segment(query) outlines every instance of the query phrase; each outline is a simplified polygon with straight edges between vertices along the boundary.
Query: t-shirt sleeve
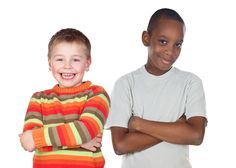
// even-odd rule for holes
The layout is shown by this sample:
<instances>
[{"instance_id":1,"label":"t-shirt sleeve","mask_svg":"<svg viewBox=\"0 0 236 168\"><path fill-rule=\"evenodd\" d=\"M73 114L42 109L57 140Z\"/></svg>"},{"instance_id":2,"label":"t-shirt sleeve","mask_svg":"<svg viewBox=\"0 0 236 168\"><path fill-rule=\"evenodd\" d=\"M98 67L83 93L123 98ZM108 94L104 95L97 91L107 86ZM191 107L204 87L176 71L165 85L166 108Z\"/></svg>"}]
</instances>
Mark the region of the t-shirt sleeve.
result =
<instances>
[{"instance_id":1,"label":"t-shirt sleeve","mask_svg":"<svg viewBox=\"0 0 236 168\"><path fill-rule=\"evenodd\" d=\"M194 75L192 75L189 81L187 90L188 89L186 105L185 114L187 118L187 119L195 116L199 116L206 117L206 106L205 95L202 82L201 79Z\"/></svg>"},{"instance_id":2,"label":"t-shirt sleeve","mask_svg":"<svg viewBox=\"0 0 236 168\"><path fill-rule=\"evenodd\" d=\"M124 76L117 80L117 81L115 84L111 94L111 105L109 114L105 127L106 129L110 129L111 127L116 126L121 127L128 128L128 122L132 114L132 102L131 91L130 82L127 77L128 76Z\"/></svg>"}]
</instances>

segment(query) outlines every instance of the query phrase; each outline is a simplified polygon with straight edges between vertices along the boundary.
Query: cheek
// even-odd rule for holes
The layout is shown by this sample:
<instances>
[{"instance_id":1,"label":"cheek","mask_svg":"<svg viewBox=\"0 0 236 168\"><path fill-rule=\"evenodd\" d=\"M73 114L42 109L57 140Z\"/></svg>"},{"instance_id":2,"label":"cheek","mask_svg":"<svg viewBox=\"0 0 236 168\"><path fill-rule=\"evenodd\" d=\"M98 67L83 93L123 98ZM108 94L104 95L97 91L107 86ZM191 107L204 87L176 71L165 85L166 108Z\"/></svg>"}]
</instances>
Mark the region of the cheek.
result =
<instances>
[{"instance_id":1,"label":"cheek","mask_svg":"<svg viewBox=\"0 0 236 168\"><path fill-rule=\"evenodd\" d=\"M51 63L51 66L55 68L60 68L65 66L65 61L55 61Z\"/></svg>"},{"instance_id":2,"label":"cheek","mask_svg":"<svg viewBox=\"0 0 236 168\"><path fill-rule=\"evenodd\" d=\"M56 66L51 66L51 70L54 72L59 68Z\"/></svg>"},{"instance_id":3,"label":"cheek","mask_svg":"<svg viewBox=\"0 0 236 168\"><path fill-rule=\"evenodd\" d=\"M175 53L174 51L174 56L173 56L175 60L179 57L181 49L180 51L180 49L176 49Z\"/></svg>"},{"instance_id":4,"label":"cheek","mask_svg":"<svg viewBox=\"0 0 236 168\"><path fill-rule=\"evenodd\" d=\"M152 48L150 51L151 54L149 55L153 58L151 59L155 59L155 60L159 58L164 52L165 51L160 48L156 47L157 48Z\"/></svg>"},{"instance_id":5,"label":"cheek","mask_svg":"<svg viewBox=\"0 0 236 168\"><path fill-rule=\"evenodd\" d=\"M72 66L73 68L78 70L79 71L85 71L87 69L88 65L88 64L81 62L77 63L73 63Z\"/></svg>"},{"instance_id":6,"label":"cheek","mask_svg":"<svg viewBox=\"0 0 236 168\"><path fill-rule=\"evenodd\" d=\"M51 70L51 71L54 77L55 76L58 74L58 70L57 69L53 67Z\"/></svg>"},{"instance_id":7,"label":"cheek","mask_svg":"<svg viewBox=\"0 0 236 168\"><path fill-rule=\"evenodd\" d=\"M62 65L58 64L51 64L51 66L50 67L52 72L54 73L58 71L60 68L61 70Z\"/></svg>"},{"instance_id":8,"label":"cheek","mask_svg":"<svg viewBox=\"0 0 236 168\"><path fill-rule=\"evenodd\" d=\"M165 48L156 44L155 46L151 47L151 51L153 54L154 55L159 55L165 51Z\"/></svg>"}]
</instances>

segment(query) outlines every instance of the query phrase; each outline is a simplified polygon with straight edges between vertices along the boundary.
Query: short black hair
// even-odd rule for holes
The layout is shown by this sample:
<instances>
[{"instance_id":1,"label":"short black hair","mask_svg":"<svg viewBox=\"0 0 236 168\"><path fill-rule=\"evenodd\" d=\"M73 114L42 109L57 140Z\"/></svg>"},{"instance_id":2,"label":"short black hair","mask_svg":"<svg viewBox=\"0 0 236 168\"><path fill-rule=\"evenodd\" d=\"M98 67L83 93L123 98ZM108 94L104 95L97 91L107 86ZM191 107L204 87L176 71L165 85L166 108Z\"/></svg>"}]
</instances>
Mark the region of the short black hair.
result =
<instances>
[{"instance_id":1,"label":"short black hair","mask_svg":"<svg viewBox=\"0 0 236 168\"><path fill-rule=\"evenodd\" d=\"M182 25L186 25L185 24L182 18L175 10L167 8L163 8L158 10L151 16L151 17L149 21L149 23L147 29L148 32L151 33L156 23L159 19L165 17L163 18L172 19L178 21L184 24Z\"/></svg>"}]
</instances>

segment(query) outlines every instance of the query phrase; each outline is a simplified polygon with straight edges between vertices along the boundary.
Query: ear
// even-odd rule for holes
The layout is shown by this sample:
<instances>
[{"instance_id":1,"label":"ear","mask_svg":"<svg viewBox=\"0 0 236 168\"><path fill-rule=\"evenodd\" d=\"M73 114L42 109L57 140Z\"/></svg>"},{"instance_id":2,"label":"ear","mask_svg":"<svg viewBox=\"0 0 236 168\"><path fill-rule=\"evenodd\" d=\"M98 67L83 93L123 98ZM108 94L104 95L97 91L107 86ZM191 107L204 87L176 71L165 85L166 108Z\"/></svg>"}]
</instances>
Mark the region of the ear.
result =
<instances>
[{"instance_id":1,"label":"ear","mask_svg":"<svg viewBox=\"0 0 236 168\"><path fill-rule=\"evenodd\" d=\"M91 64L91 59L90 57L87 61L86 65L86 69L85 69L88 73L89 69L89 68Z\"/></svg>"},{"instance_id":2,"label":"ear","mask_svg":"<svg viewBox=\"0 0 236 168\"><path fill-rule=\"evenodd\" d=\"M142 41L144 45L144 46L148 47L150 44L150 36L148 32L147 31L143 31L142 36Z\"/></svg>"},{"instance_id":3,"label":"ear","mask_svg":"<svg viewBox=\"0 0 236 168\"><path fill-rule=\"evenodd\" d=\"M48 61L49 69L51 72L51 62L49 58Z\"/></svg>"}]
</instances>

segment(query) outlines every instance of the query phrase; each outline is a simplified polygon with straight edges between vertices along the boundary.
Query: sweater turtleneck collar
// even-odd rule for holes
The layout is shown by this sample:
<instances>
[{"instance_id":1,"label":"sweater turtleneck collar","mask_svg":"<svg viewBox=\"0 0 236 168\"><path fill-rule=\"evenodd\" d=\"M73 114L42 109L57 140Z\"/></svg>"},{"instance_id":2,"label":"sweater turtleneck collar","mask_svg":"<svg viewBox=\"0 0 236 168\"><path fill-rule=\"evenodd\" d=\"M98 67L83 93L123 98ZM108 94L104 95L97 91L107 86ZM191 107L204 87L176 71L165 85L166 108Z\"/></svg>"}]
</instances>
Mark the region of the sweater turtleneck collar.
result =
<instances>
[{"instance_id":1,"label":"sweater turtleneck collar","mask_svg":"<svg viewBox=\"0 0 236 168\"><path fill-rule=\"evenodd\" d=\"M58 84L54 86L52 90L57 93L62 94L68 94L73 93L80 92L90 87L92 84L90 81L86 81L84 82L78 86L74 87L65 88L59 87L59 86Z\"/></svg>"}]
</instances>

